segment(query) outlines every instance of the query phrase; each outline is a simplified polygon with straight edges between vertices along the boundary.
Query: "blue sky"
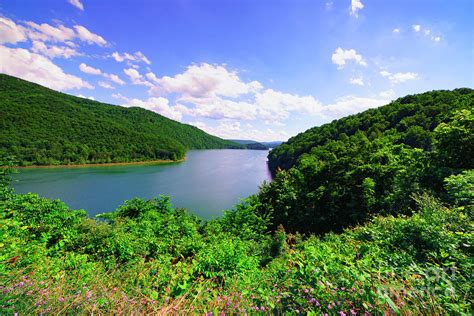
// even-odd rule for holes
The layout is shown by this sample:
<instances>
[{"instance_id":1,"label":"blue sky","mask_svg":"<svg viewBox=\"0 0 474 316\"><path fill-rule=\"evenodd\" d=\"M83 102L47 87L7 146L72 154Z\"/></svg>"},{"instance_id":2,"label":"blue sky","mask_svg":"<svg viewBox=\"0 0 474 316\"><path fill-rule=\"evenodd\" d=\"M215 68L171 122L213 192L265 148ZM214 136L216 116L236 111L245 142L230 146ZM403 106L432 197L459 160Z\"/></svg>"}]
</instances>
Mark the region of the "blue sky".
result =
<instances>
[{"instance_id":1,"label":"blue sky","mask_svg":"<svg viewBox=\"0 0 474 316\"><path fill-rule=\"evenodd\" d=\"M474 69L473 0L435 1L398 0L228 1L164 1L20 0L8 1L0 0L0 72L20 77L64 92L113 104L143 107L185 123L192 124L220 137L263 140L284 140L313 126L384 104L400 96L436 89L449 89L474 86Z\"/></svg>"}]
</instances>

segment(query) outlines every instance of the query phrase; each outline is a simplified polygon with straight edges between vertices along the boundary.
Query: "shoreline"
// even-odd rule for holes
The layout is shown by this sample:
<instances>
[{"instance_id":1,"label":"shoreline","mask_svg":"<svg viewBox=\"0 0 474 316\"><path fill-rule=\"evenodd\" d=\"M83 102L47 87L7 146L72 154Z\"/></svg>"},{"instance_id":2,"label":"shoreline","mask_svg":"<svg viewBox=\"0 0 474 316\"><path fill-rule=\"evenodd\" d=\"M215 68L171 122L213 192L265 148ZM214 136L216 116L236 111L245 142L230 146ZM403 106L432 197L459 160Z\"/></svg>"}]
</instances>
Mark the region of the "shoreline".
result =
<instances>
[{"instance_id":1,"label":"shoreline","mask_svg":"<svg viewBox=\"0 0 474 316\"><path fill-rule=\"evenodd\" d=\"M51 165L41 165L19 166L12 166L12 168L19 169L25 169L48 168L75 168L94 167L115 166L138 165L149 165L158 164L179 163L185 161L186 157L179 160L153 160L147 161L125 162L98 163L73 164Z\"/></svg>"}]
</instances>

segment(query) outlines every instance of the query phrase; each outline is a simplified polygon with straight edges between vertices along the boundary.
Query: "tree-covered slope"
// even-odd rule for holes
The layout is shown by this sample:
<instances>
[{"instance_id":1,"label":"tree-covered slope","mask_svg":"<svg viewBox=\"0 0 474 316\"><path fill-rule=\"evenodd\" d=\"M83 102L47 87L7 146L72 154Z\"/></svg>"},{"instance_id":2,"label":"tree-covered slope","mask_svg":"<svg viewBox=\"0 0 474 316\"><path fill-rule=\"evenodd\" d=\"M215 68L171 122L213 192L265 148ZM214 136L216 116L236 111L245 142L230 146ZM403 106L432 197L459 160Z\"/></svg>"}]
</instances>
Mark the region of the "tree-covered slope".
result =
<instances>
[{"instance_id":1,"label":"tree-covered slope","mask_svg":"<svg viewBox=\"0 0 474 316\"><path fill-rule=\"evenodd\" d=\"M309 153L314 148L325 145L332 141L337 141L361 132L370 140L389 136L394 143L402 143L414 148L421 148L429 151L432 147L434 129L442 122L446 121L455 110L474 107L474 90L467 88L462 88L451 91L442 90L407 96L400 98L387 105L343 118L321 126L312 128L291 138L286 142L274 149L269 155L269 165L273 172L278 168L287 170L293 166L304 153Z\"/></svg>"},{"instance_id":2,"label":"tree-covered slope","mask_svg":"<svg viewBox=\"0 0 474 316\"><path fill-rule=\"evenodd\" d=\"M239 145L208 134L195 127L174 121L148 110L136 107L128 108L106 104L61 93L8 75L0 74L0 150L16 157L20 164L25 165L35 164L39 165L50 164L120 162L166 159L182 159L187 149L242 148Z\"/></svg>"},{"instance_id":3,"label":"tree-covered slope","mask_svg":"<svg viewBox=\"0 0 474 316\"><path fill-rule=\"evenodd\" d=\"M415 206L413 195L427 192L442 199L446 196L442 181L447 177L474 168L474 89L457 89L453 91L436 91L403 97L385 106L341 119L320 127L313 128L291 139L270 152L269 157L271 169L281 168L271 183L264 186L259 194L259 199L264 206L260 211L271 215L274 229L281 223L287 230L309 233L320 233L334 231L363 222L375 214L409 214Z\"/></svg>"}]
</instances>

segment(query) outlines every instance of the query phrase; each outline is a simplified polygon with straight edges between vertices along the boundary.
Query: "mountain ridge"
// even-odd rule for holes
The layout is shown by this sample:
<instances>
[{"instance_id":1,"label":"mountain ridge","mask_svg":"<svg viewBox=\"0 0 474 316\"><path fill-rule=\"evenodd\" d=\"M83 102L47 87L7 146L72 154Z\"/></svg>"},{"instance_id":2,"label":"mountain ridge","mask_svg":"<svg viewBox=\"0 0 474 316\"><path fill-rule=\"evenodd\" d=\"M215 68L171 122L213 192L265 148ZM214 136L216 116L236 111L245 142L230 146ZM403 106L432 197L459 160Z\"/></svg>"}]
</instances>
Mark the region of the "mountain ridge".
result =
<instances>
[{"instance_id":1,"label":"mountain ridge","mask_svg":"<svg viewBox=\"0 0 474 316\"><path fill-rule=\"evenodd\" d=\"M206 133L194 126L177 122L151 111L137 107L124 107L82 98L59 92L25 80L0 73L0 127L3 131L0 137L0 151L16 157L20 165L46 165L124 162L155 160L178 160L183 158L188 149L219 149L224 148L243 149L243 146Z\"/></svg>"}]
</instances>

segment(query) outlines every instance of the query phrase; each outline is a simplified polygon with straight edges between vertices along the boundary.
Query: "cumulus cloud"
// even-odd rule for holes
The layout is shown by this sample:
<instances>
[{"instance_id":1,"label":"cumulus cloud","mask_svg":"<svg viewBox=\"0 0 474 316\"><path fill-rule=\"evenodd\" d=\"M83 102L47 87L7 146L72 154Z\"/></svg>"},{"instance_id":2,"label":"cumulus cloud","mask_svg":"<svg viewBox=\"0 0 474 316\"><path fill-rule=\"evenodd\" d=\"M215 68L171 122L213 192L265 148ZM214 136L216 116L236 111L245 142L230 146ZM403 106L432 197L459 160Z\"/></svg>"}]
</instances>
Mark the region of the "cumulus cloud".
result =
<instances>
[{"instance_id":1,"label":"cumulus cloud","mask_svg":"<svg viewBox=\"0 0 474 316\"><path fill-rule=\"evenodd\" d=\"M117 52L112 53L111 57L115 59L118 62L130 61L131 62L143 62L148 65L152 64L151 63L149 59L142 53L142 52L138 51L133 54L130 54L126 52L123 54L121 54Z\"/></svg>"},{"instance_id":2,"label":"cumulus cloud","mask_svg":"<svg viewBox=\"0 0 474 316\"><path fill-rule=\"evenodd\" d=\"M92 85L78 77L70 74L66 74L63 70L49 59L39 54L33 53L25 49L19 48L10 48L0 45L0 68L0 72L14 76L46 86L52 89L63 91L65 90L86 88L89 89L93 89Z\"/></svg>"},{"instance_id":3,"label":"cumulus cloud","mask_svg":"<svg viewBox=\"0 0 474 316\"><path fill-rule=\"evenodd\" d=\"M84 7L80 0L68 0L69 3L82 11L84 10Z\"/></svg>"},{"instance_id":4,"label":"cumulus cloud","mask_svg":"<svg viewBox=\"0 0 474 316\"><path fill-rule=\"evenodd\" d=\"M60 42L70 41L76 38L76 34L74 30L63 25L55 26L46 23L38 24L31 21L24 23L30 27L27 29L28 37L33 40Z\"/></svg>"},{"instance_id":5,"label":"cumulus cloud","mask_svg":"<svg viewBox=\"0 0 474 316\"><path fill-rule=\"evenodd\" d=\"M400 29L399 28L395 28L391 31L396 34L400 33Z\"/></svg>"},{"instance_id":6,"label":"cumulus cloud","mask_svg":"<svg viewBox=\"0 0 474 316\"><path fill-rule=\"evenodd\" d=\"M154 82L157 86L150 92L155 94L168 93L177 93L185 97L191 97L198 98L222 96L231 97L237 97L241 95L255 92L262 89L262 85L256 81L245 83L239 78L237 72L228 70L222 65L214 65L206 63L196 64L187 67L186 71L173 77L165 76L159 79L152 73L147 74L147 78Z\"/></svg>"},{"instance_id":7,"label":"cumulus cloud","mask_svg":"<svg viewBox=\"0 0 474 316\"><path fill-rule=\"evenodd\" d=\"M115 87L110 84L110 83L102 81L99 81L98 84L100 87L107 89L115 89Z\"/></svg>"},{"instance_id":8,"label":"cumulus cloud","mask_svg":"<svg viewBox=\"0 0 474 316\"><path fill-rule=\"evenodd\" d=\"M380 97L387 99L391 98L395 96L395 91L392 89L388 89L390 90L381 91L379 94Z\"/></svg>"},{"instance_id":9,"label":"cumulus cloud","mask_svg":"<svg viewBox=\"0 0 474 316\"><path fill-rule=\"evenodd\" d=\"M418 74L413 72L407 72L401 73L403 72L393 73L384 70L379 73L384 77L388 78L392 84L402 83L406 81L418 79Z\"/></svg>"},{"instance_id":10,"label":"cumulus cloud","mask_svg":"<svg viewBox=\"0 0 474 316\"><path fill-rule=\"evenodd\" d=\"M364 86L364 82L362 77L357 77L359 78L350 78L350 80L349 80L351 84L355 85Z\"/></svg>"},{"instance_id":11,"label":"cumulus cloud","mask_svg":"<svg viewBox=\"0 0 474 316\"><path fill-rule=\"evenodd\" d=\"M121 79L120 79L118 75L113 74L103 73L103 76L108 79L115 83L116 83L120 85L124 85L126 83Z\"/></svg>"},{"instance_id":12,"label":"cumulus cloud","mask_svg":"<svg viewBox=\"0 0 474 316\"><path fill-rule=\"evenodd\" d=\"M95 102L95 98L92 96L87 97L81 94L79 94L76 96L83 98L89 99L90 100L94 100Z\"/></svg>"},{"instance_id":13,"label":"cumulus cloud","mask_svg":"<svg viewBox=\"0 0 474 316\"><path fill-rule=\"evenodd\" d=\"M412 28L414 32L420 32L421 28L421 25L417 25L419 24L415 25L412 25Z\"/></svg>"},{"instance_id":14,"label":"cumulus cloud","mask_svg":"<svg viewBox=\"0 0 474 316\"><path fill-rule=\"evenodd\" d=\"M258 141L265 141L280 140L285 141L290 137L285 131L281 130L275 130L270 128L266 129L259 129L250 124L245 124L243 127L240 122L236 121L230 121L226 120L221 122L216 126L212 126L201 121L190 122L189 124L193 125L201 129L210 134L226 139L250 139Z\"/></svg>"},{"instance_id":15,"label":"cumulus cloud","mask_svg":"<svg viewBox=\"0 0 474 316\"><path fill-rule=\"evenodd\" d=\"M351 10L350 14L356 17L358 17L358 11L364 8L364 6L361 1L362 0L351 0Z\"/></svg>"},{"instance_id":16,"label":"cumulus cloud","mask_svg":"<svg viewBox=\"0 0 474 316\"><path fill-rule=\"evenodd\" d=\"M106 46L107 44L106 40L100 36L91 32L86 28L83 26L79 25L75 25L74 27L77 33L78 38L90 44L96 44L100 46Z\"/></svg>"},{"instance_id":17,"label":"cumulus cloud","mask_svg":"<svg viewBox=\"0 0 474 316\"><path fill-rule=\"evenodd\" d=\"M72 47L76 47L75 40L79 40L91 44L96 44L100 46L106 46L107 44L106 40L102 37L90 31L82 25L76 25L72 29L61 24L54 26L47 23L39 24L31 21L21 22L25 25L20 25L6 18L0 18L0 40L2 38L4 43L8 42L13 43L29 39L33 41L52 42L60 42Z\"/></svg>"},{"instance_id":18,"label":"cumulus cloud","mask_svg":"<svg viewBox=\"0 0 474 316\"><path fill-rule=\"evenodd\" d=\"M361 55L357 53L356 49L351 49L345 50L340 47L338 47L332 55L332 62L338 66L338 69L342 69L346 64L349 61L353 61L357 64L364 66L368 66L366 62Z\"/></svg>"},{"instance_id":19,"label":"cumulus cloud","mask_svg":"<svg viewBox=\"0 0 474 316\"><path fill-rule=\"evenodd\" d=\"M80 70L85 73L92 75L100 75L110 80L111 81L120 85L124 85L125 83L124 81L120 79L117 75L103 72L99 69L89 66L84 63L81 63L79 67Z\"/></svg>"},{"instance_id":20,"label":"cumulus cloud","mask_svg":"<svg viewBox=\"0 0 474 316\"><path fill-rule=\"evenodd\" d=\"M374 98L351 96L345 96L337 99L334 103L330 104L324 106L320 113L324 116L329 118L334 119L353 114L366 110L370 108L375 108L389 103L388 99L382 98Z\"/></svg>"},{"instance_id":21,"label":"cumulus cloud","mask_svg":"<svg viewBox=\"0 0 474 316\"><path fill-rule=\"evenodd\" d=\"M101 75L102 73L102 71L100 69L94 68L85 64L86 63L81 63L79 67L80 70L85 73L93 75Z\"/></svg>"},{"instance_id":22,"label":"cumulus cloud","mask_svg":"<svg viewBox=\"0 0 474 316\"><path fill-rule=\"evenodd\" d=\"M46 56L52 58L54 58L59 57L68 59L69 58L79 55L79 53L73 48L65 46L58 46L52 45L48 46L43 42L37 41L33 41L32 51Z\"/></svg>"},{"instance_id":23,"label":"cumulus cloud","mask_svg":"<svg viewBox=\"0 0 474 316\"><path fill-rule=\"evenodd\" d=\"M169 100L163 97L152 97L145 100L138 99L134 98L130 99L118 93L111 96L124 102L126 102L122 105L129 107L141 107L155 112L174 120L179 121L182 119L182 113L174 107L169 104Z\"/></svg>"},{"instance_id":24,"label":"cumulus cloud","mask_svg":"<svg viewBox=\"0 0 474 316\"><path fill-rule=\"evenodd\" d=\"M26 31L22 26L18 25L11 20L0 16L0 44L7 43L14 44L18 42L22 42L27 40Z\"/></svg>"},{"instance_id":25,"label":"cumulus cloud","mask_svg":"<svg viewBox=\"0 0 474 316\"><path fill-rule=\"evenodd\" d=\"M148 87L153 88L153 84L152 84L144 79L144 78L136 69L132 68L126 68L128 69L124 69L124 73L128 76L133 84L138 85L143 85Z\"/></svg>"}]
</instances>

